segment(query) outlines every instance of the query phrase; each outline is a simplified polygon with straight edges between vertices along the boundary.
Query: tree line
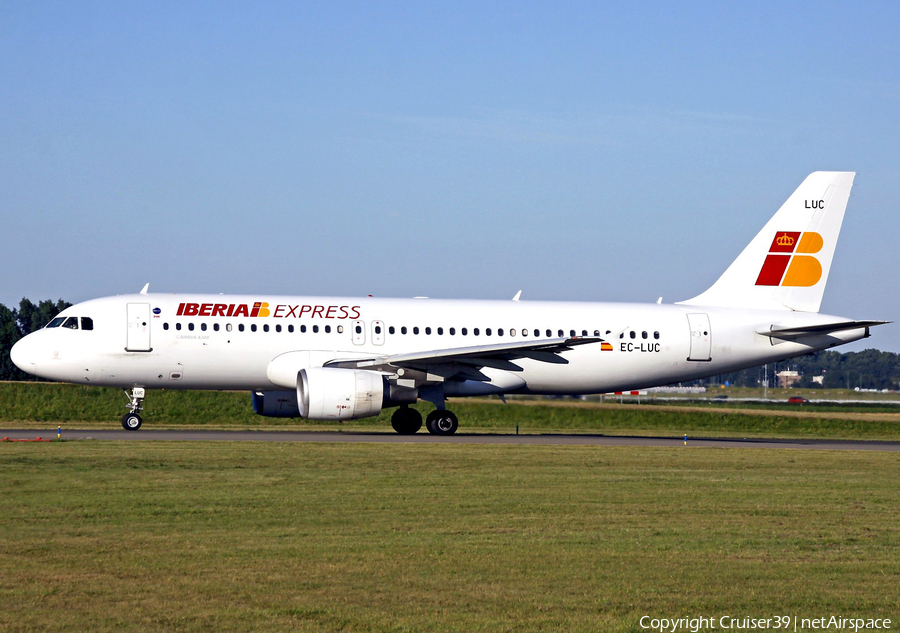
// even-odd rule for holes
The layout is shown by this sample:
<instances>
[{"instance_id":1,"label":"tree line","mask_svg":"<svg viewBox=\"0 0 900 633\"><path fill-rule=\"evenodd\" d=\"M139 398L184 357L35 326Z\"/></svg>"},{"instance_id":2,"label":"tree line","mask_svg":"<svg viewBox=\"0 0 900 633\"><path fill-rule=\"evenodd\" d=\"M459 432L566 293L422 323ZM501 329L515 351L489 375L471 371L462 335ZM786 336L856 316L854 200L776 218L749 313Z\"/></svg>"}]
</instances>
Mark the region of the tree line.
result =
<instances>
[{"instance_id":1,"label":"tree line","mask_svg":"<svg viewBox=\"0 0 900 633\"><path fill-rule=\"evenodd\" d=\"M726 382L734 386L757 387L762 385L767 375L769 387L777 386L776 373L785 370L796 370L800 375L800 380L793 386L799 388L815 388L830 389L834 388L896 390L900 384L900 354L872 349L867 349L859 352L820 351L812 354L762 366L752 368L715 377L715 381L722 384ZM821 382L813 382L813 377L821 377Z\"/></svg>"},{"instance_id":2,"label":"tree line","mask_svg":"<svg viewBox=\"0 0 900 633\"><path fill-rule=\"evenodd\" d=\"M777 386L776 372L787 369L797 370L802 379L794 386L804 388L836 388L897 389L900 384L900 354L870 349L858 352L823 351L781 362L716 376L703 382L708 383L728 383L735 386L759 387L768 376L769 386ZM37 380L34 376L21 372L10 360L9 351L20 338L44 326L60 312L73 304L61 299L56 301L46 300L35 303L24 297L17 308L8 308L0 303L0 380ZM813 377L822 376L821 383L813 382Z\"/></svg>"},{"instance_id":3,"label":"tree line","mask_svg":"<svg viewBox=\"0 0 900 633\"><path fill-rule=\"evenodd\" d=\"M36 304L24 297L17 308L11 309L0 303L0 380L39 380L34 376L23 372L16 367L10 359L9 352L12 347L19 339L32 332L43 327L60 312L73 304L60 299L56 301L47 300L41 301Z\"/></svg>"}]
</instances>

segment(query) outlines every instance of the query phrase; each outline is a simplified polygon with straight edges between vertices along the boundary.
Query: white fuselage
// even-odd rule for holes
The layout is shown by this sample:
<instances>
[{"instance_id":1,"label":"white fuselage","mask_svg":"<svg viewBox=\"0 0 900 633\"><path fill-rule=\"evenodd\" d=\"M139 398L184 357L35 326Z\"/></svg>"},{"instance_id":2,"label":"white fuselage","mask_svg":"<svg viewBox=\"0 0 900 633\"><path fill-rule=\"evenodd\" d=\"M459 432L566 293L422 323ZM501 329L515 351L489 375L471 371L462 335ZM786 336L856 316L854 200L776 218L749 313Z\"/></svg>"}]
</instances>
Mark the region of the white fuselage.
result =
<instances>
[{"instance_id":1,"label":"white fuselage","mask_svg":"<svg viewBox=\"0 0 900 633\"><path fill-rule=\"evenodd\" d=\"M47 327L22 339L12 350L13 361L26 371L48 379L93 385L158 389L269 390L291 388L283 379L273 383L272 362L289 352L312 368L337 359L351 359L575 336L599 337L604 341L582 345L561 353L564 364L525 358L516 361L522 381L509 392L544 394L587 394L643 388L714 375L832 347L868 336L865 327L792 341L779 341L759 333L773 327L807 326L843 320L832 316L781 310L759 310L679 305L600 303L267 296L137 294L91 300L69 307L59 317L89 318L92 328Z\"/></svg>"}]
</instances>

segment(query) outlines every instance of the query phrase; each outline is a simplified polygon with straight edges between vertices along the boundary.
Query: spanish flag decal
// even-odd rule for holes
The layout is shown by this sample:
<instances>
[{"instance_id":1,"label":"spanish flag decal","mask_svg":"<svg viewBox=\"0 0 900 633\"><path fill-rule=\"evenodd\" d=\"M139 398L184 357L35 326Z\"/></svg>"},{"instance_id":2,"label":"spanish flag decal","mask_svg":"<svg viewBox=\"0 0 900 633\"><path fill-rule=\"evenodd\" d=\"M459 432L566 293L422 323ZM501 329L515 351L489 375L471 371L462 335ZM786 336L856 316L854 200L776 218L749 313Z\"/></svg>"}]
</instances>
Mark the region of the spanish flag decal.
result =
<instances>
[{"instance_id":1,"label":"spanish flag decal","mask_svg":"<svg viewBox=\"0 0 900 633\"><path fill-rule=\"evenodd\" d=\"M822 268L818 259L813 255L821 250L823 243L821 235L814 232L795 232L781 231L776 233L762 267L755 285L760 286L809 287L818 283L822 275Z\"/></svg>"},{"instance_id":2,"label":"spanish flag decal","mask_svg":"<svg viewBox=\"0 0 900 633\"><path fill-rule=\"evenodd\" d=\"M613 351L613 346L609 343L605 341L601 341L601 351Z\"/></svg>"}]
</instances>

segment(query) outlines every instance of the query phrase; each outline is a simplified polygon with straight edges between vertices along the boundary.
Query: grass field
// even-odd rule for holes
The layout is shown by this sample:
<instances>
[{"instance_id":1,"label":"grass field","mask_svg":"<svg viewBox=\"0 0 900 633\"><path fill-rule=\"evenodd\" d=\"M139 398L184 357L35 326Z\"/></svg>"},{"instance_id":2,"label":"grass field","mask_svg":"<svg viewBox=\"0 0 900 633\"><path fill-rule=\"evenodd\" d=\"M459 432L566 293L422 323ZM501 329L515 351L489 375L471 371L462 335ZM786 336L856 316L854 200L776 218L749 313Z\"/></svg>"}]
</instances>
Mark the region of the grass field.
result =
<instances>
[{"instance_id":1,"label":"grass field","mask_svg":"<svg viewBox=\"0 0 900 633\"><path fill-rule=\"evenodd\" d=\"M873 405L846 405L837 410L817 410L783 403L757 408L730 402L711 402L699 405L647 403L621 405L615 402L585 402L569 399L545 401L513 400L506 407L497 400L458 399L447 404L459 416L461 432L482 431L520 433L563 431L613 434L763 437L792 437L900 440L900 409L873 409ZM42 428L52 427L117 428L128 400L120 390L71 385L36 383L0 383L0 424L7 427ZM149 391L144 414L145 428L205 427L230 428L334 428L333 424L302 420L265 418L253 414L248 393L216 392ZM346 422L340 428L390 431L390 409L377 417ZM417 406L424 414L433 407L424 403Z\"/></svg>"},{"instance_id":2,"label":"grass field","mask_svg":"<svg viewBox=\"0 0 900 633\"><path fill-rule=\"evenodd\" d=\"M339 631L638 631L640 616L823 616L900 617L900 514L897 507L900 460L895 453L868 452L386 444L62 442L0 445L0 477L4 491L0 519L0 630Z\"/></svg>"}]
</instances>

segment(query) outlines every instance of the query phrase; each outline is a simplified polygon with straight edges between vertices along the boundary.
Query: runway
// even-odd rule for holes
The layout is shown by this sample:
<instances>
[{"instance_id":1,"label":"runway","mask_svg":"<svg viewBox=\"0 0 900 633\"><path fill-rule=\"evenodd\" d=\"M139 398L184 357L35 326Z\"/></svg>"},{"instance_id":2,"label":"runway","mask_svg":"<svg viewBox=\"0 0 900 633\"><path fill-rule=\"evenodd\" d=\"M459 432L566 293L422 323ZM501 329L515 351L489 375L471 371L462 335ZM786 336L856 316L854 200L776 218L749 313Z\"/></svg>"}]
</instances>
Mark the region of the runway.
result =
<instances>
[{"instance_id":1,"label":"runway","mask_svg":"<svg viewBox=\"0 0 900 633\"><path fill-rule=\"evenodd\" d=\"M525 435L485 433L472 434L462 433L451 436L437 436L425 433L405 436L391 433L356 431L282 431L192 430L140 430L135 432L122 430L88 430L64 429L61 437L65 440L137 441L259 441L282 442L345 442L447 444L545 445L615 446L671 447L690 448L728 448L893 451L900 451L900 442L814 439L723 438L677 437L615 436L590 434L531 434ZM33 440L37 438L56 440L56 428L47 430L25 429L0 429L0 440Z\"/></svg>"}]
</instances>

